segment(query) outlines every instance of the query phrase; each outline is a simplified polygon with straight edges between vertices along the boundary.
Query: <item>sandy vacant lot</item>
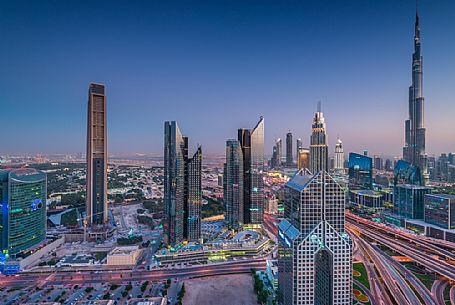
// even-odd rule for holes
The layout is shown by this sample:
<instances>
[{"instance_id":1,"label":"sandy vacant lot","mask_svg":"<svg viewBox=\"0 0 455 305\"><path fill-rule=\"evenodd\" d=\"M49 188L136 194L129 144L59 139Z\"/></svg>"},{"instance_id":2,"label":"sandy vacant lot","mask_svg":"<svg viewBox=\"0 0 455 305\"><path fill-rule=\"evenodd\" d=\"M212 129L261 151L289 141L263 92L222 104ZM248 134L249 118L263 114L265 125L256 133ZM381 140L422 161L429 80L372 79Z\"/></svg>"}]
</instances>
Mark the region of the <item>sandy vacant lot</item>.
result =
<instances>
[{"instance_id":1,"label":"sandy vacant lot","mask_svg":"<svg viewBox=\"0 0 455 305\"><path fill-rule=\"evenodd\" d=\"M183 302L184 305L257 305L256 296L253 289L253 280L250 274L240 274L238 275L227 275L217 276L187 280L185 282L185 296Z\"/></svg>"}]
</instances>

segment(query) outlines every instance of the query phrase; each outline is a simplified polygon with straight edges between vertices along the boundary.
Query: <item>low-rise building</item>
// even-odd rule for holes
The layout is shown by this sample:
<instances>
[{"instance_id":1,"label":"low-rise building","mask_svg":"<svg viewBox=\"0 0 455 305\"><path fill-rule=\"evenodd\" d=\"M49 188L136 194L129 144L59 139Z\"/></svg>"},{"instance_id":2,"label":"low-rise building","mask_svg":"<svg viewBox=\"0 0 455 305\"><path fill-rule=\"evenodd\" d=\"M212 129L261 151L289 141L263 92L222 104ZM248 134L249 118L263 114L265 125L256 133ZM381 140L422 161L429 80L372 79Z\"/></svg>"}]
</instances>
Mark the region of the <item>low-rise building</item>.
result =
<instances>
[{"instance_id":1,"label":"low-rise building","mask_svg":"<svg viewBox=\"0 0 455 305\"><path fill-rule=\"evenodd\" d=\"M138 259L140 255L141 251L137 245L132 246L118 247L117 247L112 250L107 256L107 265L113 266L116 265L136 265Z\"/></svg>"},{"instance_id":2,"label":"low-rise building","mask_svg":"<svg viewBox=\"0 0 455 305\"><path fill-rule=\"evenodd\" d=\"M445 194L425 194L424 218L425 222L435 225L444 229L455 229L455 195Z\"/></svg>"},{"instance_id":3,"label":"low-rise building","mask_svg":"<svg viewBox=\"0 0 455 305\"><path fill-rule=\"evenodd\" d=\"M165 297L151 297L147 298L140 298L132 299L128 300L126 304L129 305L166 305L167 303L167 298Z\"/></svg>"}]
</instances>

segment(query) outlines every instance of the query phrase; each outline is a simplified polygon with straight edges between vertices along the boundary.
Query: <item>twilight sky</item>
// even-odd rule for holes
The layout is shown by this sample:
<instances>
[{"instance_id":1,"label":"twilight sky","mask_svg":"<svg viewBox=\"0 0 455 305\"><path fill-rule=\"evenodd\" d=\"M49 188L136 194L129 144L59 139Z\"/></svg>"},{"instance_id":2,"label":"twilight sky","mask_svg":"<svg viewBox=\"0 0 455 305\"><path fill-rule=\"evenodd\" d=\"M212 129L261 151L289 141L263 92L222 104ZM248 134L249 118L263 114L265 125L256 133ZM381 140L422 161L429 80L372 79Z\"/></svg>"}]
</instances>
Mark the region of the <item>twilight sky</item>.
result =
<instances>
[{"instance_id":1,"label":"twilight sky","mask_svg":"<svg viewBox=\"0 0 455 305\"><path fill-rule=\"evenodd\" d=\"M284 138L289 129L308 146L312 118L318 100L322 100L322 106L327 123L331 153L338 133L345 144L345 152L367 149L376 154L400 155L404 139L404 121L407 117L408 90L411 80L411 64L415 11L415 0L263 1L36 1L0 1L0 118L1 124L0 153L62 153L85 152L87 92L89 82L106 83L108 110L108 145L110 154L131 153L162 153L164 120L177 120L183 133L190 137L190 147L202 144L204 153L223 153L226 138L236 138L236 129L240 127L254 127L260 115L265 117L266 146L265 151L269 155L275 138ZM423 1L419 4L424 62L425 123L427 130L427 149L430 155L455 150L455 58L455 0Z\"/></svg>"}]
</instances>

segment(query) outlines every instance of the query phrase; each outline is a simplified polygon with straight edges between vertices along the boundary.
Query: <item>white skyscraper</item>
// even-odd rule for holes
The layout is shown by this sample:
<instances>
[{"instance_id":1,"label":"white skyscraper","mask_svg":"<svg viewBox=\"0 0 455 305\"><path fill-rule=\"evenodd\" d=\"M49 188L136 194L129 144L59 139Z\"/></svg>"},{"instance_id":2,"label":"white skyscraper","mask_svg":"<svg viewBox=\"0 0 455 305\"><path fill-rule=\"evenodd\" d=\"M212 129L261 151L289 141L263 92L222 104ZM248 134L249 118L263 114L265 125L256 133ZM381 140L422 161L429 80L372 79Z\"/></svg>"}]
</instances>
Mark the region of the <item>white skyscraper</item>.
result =
<instances>
[{"instance_id":1,"label":"white skyscraper","mask_svg":"<svg viewBox=\"0 0 455 305\"><path fill-rule=\"evenodd\" d=\"M338 138L335 146L334 161L334 170L337 172L343 172L344 170L344 163L345 159L344 156L343 145L342 141Z\"/></svg>"},{"instance_id":2,"label":"white skyscraper","mask_svg":"<svg viewBox=\"0 0 455 305\"><path fill-rule=\"evenodd\" d=\"M313 176L308 172L301 170L285 185L285 219L279 223L278 273L278 296L280 305L348 305L352 304L352 243L345 230L345 219L344 215L345 205L344 191L336 181L325 171L320 171Z\"/></svg>"}]
</instances>

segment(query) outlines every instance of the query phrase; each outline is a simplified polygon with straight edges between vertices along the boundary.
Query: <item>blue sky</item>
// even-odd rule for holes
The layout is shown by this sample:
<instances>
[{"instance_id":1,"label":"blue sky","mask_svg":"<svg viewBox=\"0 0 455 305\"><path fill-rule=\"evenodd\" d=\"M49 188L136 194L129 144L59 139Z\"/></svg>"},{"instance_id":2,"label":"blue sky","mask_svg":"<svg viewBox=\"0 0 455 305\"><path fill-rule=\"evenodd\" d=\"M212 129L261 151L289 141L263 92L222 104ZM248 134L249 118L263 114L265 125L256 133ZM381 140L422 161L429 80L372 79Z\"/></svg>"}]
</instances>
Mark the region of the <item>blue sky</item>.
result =
<instances>
[{"instance_id":1,"label":"blue sky","mask_svg":"<svg viewBox=\"0 0 455 305\"><path fill-rule=\"evenodd\" d=\"M327 122L331 151L339 133L347 151L360 151L366 148L375 154L401 155L404 135L404 121L407 117L407 94L411 79L411 61L415 12L415 1L376 1L372 0L318 1L0 1L0 118L2 125L0 153L60 153L85 152L87 91L89 82L106 83L108 110L108 145L111 154L130 153L162 153L164 120L177 120L183 133L190 137L190 146L201 144L205 153L224 153L225 139L236 137L236 129L240 127L254 127L259 117L264 115L266 130L266 154L270 153L274 138L285 136L289 129L308 146L312 118L318 100L322 100L322 106ZM420 7L424 64L424 92L426 105L427 149L430 154L455 150L455 103L452 91L455 86L455 2L450 0L422 1Z\"/></svg>"}]
</instances>

